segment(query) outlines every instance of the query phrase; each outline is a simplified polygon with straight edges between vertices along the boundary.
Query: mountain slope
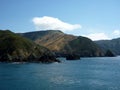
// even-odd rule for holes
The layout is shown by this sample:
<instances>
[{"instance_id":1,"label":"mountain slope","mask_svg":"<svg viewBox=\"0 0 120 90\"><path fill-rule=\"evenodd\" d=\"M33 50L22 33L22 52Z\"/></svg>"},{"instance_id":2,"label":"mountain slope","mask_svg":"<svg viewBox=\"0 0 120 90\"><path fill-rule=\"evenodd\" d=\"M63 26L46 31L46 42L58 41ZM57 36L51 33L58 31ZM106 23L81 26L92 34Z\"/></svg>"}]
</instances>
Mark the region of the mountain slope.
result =
<instances>
[{"instance_id":1,"label":"mountain slope","mask_svg":"<svg viewBox=\"0 0 120 90\"><path fill-rule=\"evenodd\" d=\"M98 44L96 44L91 40L85 37L79 36L78 38L73 40L69 42L69 46L70 50L66 50L69 51L71 50L73 54L74 53L80 54L79 55L84 57L85 56L91 57L100 56L104 56L104 54L102 50L96 45Z\"/></svg>"},{"instance_id":2,"label":"mountain slope","mask_svg":"<svg viewBox=\"0 0 120 90\"><path fill-rule=\"evenodd\" d=\"M102 49L106 51L107 50L111 50L114 54L119 55L120 55L120 38L116 38L118 39L106 40L95 41L95 43L99 45Z\"/></svg>"},{"instance_id":3,"label":"mountain slope","mask_svg":"<svg viewBox=\"0 0 120 90\"><path fill-rule=\"evenodd\" d=\"M25 37L34 41L35 41L35 43L42 45L48 48L53 51L58 51L62 50L62 48L66 45L67 45L68 42L78 37L76 37L76 36L64 34L64 33L58 30L46 30L48 31L43 31L31 32L19 34L22 35L24 37Z\"/></svg>"},{"instance_id":4,"label":"mountain slope","mask_svg":"<svg viewBox=\"0 0 120 90\"><path fill-rule=\"evenodd\" d=\"M22 37L21 36L14 33L8 30L5 31L4 29L4 31L0 30L0 61L4 62L5 61L11 62L16 61L16 62L19 61L19 62L22 61L33 61L48 62L52 62L56 61L56 60L51 51L48 50L48 49L38 45L33 42L32 41Z\"/></svg>"},{"instance_id":5,"label":"mountain slope","mask_svg":"<svg viewBox=\"0 0 120 90\"><path fill-rule=\"evenodd\" d=\"M60 35L64 34L64 33L58 30L52 31L54 30L49 30L45 31L37 31L31 32L21 33L17 33L19 34L24 37L25 37L34 41L47 35L54 35L52 34L56 35L55 34L59 35L60 33Z\"/></svg>"},{"instance_id":6,"label":"mountain slope","mask_svg":"<svg viewBox=\"0 0 120 90\"><path fill-rule=\"evenodd\" d=\"M25 33L21 34L21 35L30 39L34 41L38 44L42 45L48 48L56 53L64 54L68 54L75 53L80 55L81 56L89 56L87 57L94 56L103 56L104 53L103 52L94 42L87 38L83 37L79 37L71 35L65 34L63 32L56 30L50 30L46 31L41 31L37 32L36 36L35 34L36 32ZM33 37L29 37L26 35L31 34L33 33L33 35L32 35ZM34 35L37 37L38 38L34 38Z\"/></svg>"}]
</instances>

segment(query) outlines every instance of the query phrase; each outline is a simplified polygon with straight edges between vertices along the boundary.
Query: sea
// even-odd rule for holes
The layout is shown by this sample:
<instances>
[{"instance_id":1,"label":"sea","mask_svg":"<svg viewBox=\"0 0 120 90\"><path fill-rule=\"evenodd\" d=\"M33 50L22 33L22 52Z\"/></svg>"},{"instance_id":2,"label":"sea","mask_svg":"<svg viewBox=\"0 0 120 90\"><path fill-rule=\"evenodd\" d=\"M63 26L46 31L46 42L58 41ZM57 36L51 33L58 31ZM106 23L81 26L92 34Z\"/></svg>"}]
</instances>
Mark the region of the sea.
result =
<instances>
[{"instance_id":1,"label":"sea","mask_svg":"<svg viewBox=\"0 0 120 90\"><path fill-rule=\"evenodd\" d=\"M61 63L52 63L48 64L36 63L0 63L0 90L120 90L120 56L116 56L118 57L96 57L86 58L82 58L79 60L70 60L72 61L67 60L64 58L59 58L60 61L61 59Z\"/></svg>"}]
</instances>

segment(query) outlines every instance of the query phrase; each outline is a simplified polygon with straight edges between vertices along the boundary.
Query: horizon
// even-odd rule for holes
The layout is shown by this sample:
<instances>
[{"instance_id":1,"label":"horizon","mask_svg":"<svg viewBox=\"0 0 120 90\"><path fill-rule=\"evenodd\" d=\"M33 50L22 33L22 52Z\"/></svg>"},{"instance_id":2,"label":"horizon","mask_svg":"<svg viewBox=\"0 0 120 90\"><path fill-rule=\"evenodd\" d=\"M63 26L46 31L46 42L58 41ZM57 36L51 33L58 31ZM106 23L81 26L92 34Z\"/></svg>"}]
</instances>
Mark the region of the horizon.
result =
<instances>
[{"instance_id":1,"label":"horizon","mask_svg":"<svg viewBox=\"0 0 120 90\"><path fill-rule=\"evenodd\" d=\"M119 24L120 18L120 10L119 12L120 7L119 5L120 1L118 0L90 0L92 1L86 0L81 0L83 1L78 0L74 0L68 1L70 0L63 1L65 0L58 1L54 0L50 1L46 0L30 0L32 1L24 0L17 1L15 0L1 0L0 7L1 14L0 15L0 29L3 30L11 30L16 33L19 33L37 31L45 30L47 29L52 30L61 29L59 30L67 34L71 34L77 36L82 36L87 37L93 40L110 40L115 38L119 38L120 34L120 22Z\"/></svg>"}]
</instances>

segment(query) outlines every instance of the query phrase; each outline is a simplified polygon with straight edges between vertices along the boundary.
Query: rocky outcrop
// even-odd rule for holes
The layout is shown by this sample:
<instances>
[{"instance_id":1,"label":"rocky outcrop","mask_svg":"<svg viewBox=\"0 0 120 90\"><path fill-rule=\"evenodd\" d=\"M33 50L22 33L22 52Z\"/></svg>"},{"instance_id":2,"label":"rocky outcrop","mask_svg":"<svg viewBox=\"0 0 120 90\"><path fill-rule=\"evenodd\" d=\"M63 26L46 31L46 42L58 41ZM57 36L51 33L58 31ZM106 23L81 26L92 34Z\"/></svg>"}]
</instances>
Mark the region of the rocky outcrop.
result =
<instances>
[{"instance_id":1,"label":"rocky outcrop","mask_svg":"<svg viewBox=\"0 0 120 90\"><path fill-rule=\"evenodd\" d=\"M114 57L115 55L109 50L107 50L105 54L105 56L110 57Z\"/></svg>"},{"instance_id":2,"label":"rocky outcrop","mask_svg":"<svg viewBox=\"0 0 120 90\"><path fill-rule=\"evenodd\" d=\"M80 56L76 54L67 54L66 56L66 60L80 60Z\"/></svg>"}]
</instances>

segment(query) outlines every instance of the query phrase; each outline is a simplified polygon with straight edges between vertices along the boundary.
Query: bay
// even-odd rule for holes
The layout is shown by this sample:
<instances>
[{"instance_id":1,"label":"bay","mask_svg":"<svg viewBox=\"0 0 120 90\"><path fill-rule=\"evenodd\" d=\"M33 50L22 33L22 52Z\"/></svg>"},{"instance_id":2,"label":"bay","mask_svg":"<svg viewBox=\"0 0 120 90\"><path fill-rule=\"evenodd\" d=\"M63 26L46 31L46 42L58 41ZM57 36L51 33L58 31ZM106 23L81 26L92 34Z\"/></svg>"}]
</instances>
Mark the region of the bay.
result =
<instances>
[{"instance_id":1,"label":"bay","mask_svg":"<svg viewBox=\"0 0 120 90\"><path fill-rule=\"evenodd\" d=\"M81 58L81 60L72 61L68 61L64 59L66 58L58 58L63 62L61 63L44 64L36 63L26 63L22 64L18 63L0 63L0 90L120 90L120 58L119 56L117 57L103 57L85 58Z\"/></svg>"}]
</instances>

